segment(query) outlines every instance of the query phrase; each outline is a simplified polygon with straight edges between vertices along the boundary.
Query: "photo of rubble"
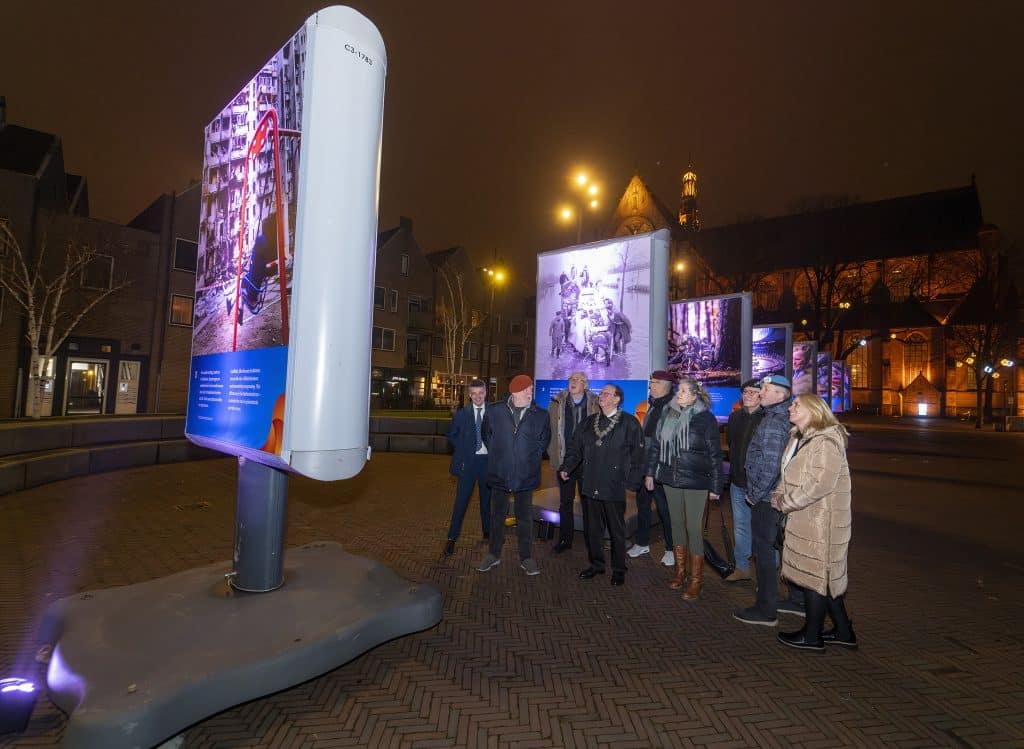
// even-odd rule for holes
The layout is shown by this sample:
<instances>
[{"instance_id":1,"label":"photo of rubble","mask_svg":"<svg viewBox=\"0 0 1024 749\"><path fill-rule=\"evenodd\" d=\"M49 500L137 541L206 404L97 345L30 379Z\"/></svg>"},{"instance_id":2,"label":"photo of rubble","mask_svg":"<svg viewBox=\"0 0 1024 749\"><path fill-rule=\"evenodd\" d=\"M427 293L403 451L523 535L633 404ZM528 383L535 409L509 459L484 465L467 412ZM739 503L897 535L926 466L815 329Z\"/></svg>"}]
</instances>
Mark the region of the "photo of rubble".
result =
<instances>
[{"instance_id":1,"label":"photo of rubble","mask_svg":"<svg viewBox=\"0 0 1024 749\"><path fill-rule=\"evenodd\" d=\"M298 171L301 140L302 94L306 33L302 28L260 71L205 128L205 148L192 356L287 345L288 307L294 258Z\"/></svg>"}]
</instances>

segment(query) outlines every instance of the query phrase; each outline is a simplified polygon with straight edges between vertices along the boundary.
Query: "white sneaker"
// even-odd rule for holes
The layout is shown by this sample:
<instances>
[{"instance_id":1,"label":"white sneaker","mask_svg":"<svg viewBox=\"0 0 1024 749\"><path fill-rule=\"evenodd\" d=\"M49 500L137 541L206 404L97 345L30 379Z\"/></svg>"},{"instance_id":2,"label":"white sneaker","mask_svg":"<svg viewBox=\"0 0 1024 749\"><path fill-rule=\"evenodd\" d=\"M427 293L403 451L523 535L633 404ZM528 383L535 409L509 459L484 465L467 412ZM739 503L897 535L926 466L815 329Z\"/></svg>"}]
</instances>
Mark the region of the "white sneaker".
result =
<instances>
[{"instance_id":1,"label":"white sneaker","mask_svg":"<svg viewBox=\"0 0 1024 749\"><path fill-rule=\"evenodd\" d=\"M675 565L675 556L673 550L666 550L661 560L662 565L671 567Z\"/></svg>"},{"instance_id":2,"label":"white sneaker","mask_svg":"<svg viewBox=\"0 0 1024 749\"><path fill-rule=\"evenodd\" d=\"M636 558L641 556L650 552L650 546L635 544L627 551L627 555L632 558Z\"/></svg>"}]
</instances>

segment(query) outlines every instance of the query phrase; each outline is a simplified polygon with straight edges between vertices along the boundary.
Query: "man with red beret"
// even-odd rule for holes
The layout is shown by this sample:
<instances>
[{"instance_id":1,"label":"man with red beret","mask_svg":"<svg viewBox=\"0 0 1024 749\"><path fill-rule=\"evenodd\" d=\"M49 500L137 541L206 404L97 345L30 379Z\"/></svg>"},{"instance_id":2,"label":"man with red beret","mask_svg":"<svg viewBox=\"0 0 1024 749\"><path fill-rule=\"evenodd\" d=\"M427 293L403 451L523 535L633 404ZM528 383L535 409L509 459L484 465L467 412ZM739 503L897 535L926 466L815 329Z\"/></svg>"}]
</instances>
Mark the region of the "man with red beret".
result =
<instances>
[{"instance_id":1,"label":"man with red beret","mask_svg":"<svg viewBox=\"0 0 1024 749\"><path fill-rule=\"evenodd\" d=\"M489 571L500 563L510 494L514 495L514 503L521 568L530 576L538 575L540 570L531 553L533 527L532 504L533 491L540 485L542 456L550 441L550 427L548 414L533 402L533 381L528 375L520 374L513 377L509 385L510 395L505 404L488 409L483 422L483 439L488 451L488 483L492 490L490 536L489 552L477 568L480 573Z\"/></svg>"}]
</instances>

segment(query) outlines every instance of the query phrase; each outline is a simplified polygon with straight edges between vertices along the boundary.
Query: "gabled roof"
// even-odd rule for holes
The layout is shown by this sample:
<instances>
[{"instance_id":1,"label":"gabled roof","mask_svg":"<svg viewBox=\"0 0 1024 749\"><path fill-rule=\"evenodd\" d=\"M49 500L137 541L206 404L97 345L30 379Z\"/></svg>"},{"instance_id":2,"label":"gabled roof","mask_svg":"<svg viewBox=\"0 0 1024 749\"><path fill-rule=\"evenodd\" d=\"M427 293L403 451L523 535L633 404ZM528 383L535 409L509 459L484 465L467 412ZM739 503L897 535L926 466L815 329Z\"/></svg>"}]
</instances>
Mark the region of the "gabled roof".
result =
<instances>
[{"instance_id":1,"label":"gabled roof","mask_svg":"<svg viewBox=\"0 0 1024 749\"><path fill-rule=\"evenodd\" d=\"M12 171L32 176L36 175L57 139L55 135L15 125L8 124L0 129L0 170Z\"/></svg>"},{"instance_id":2,"label":"gabled roof","mask_svg":"<svg viewBox=\"0 0 1024 749\"><path fill-rule=\"evenodd\" d=\"M703 230L691 239L701 255L716 273L728 275L740 272L764 272L839 262L861 262L876 259L972 249L978 246L977 232L983 226L981 207L974 184L965 187L908 196Z\"/></svg>"}]
</instances>

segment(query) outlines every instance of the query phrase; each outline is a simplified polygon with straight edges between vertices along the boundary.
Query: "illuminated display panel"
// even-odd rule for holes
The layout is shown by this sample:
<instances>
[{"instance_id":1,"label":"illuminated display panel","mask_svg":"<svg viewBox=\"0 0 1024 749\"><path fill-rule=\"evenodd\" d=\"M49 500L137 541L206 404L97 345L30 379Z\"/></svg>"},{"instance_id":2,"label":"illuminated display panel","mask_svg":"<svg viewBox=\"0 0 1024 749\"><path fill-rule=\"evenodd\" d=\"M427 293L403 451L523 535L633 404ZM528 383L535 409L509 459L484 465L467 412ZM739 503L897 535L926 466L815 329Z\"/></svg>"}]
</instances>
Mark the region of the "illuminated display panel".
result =
<instances>
[{"instance_id":1,"label":"illuminated display panel","mask_svg":"<svg viewBox=\"0 0 1024 749\"><path fill-rule=\"evenodd\" d=\"M831 373L830 406L834 413L840 413L849 410L851 406L850 376L848 366L842 361L832 361Z\"/></svg>"},{"instance_id":2,"label":"illuminated display panel","mask_svg":"<svg viewBox=\"0 0 1024 749\"><path fill-rule=\"evenodd\" d=\"M816 387L815 392L828 403L831 403L832 385L832 357L831 353L823 352L819 351L817 355L816 382Z\"/></svg>"},{"instance_id":3,"label":"illuminated display panel","mask_svg":"<svg viewBox=\"0 0 1024 749\"><path fill-rule=\"evenodd\" d=\"M689 377L703 383L711 397L713 413L720 422L726 421L734 406L740 399L740 385L751 376L751 341L752 335L750 294L738 294L675 302L669 306L668 340L668 369L679 377Z\"/></svg>"},{"instance_id":4,"label":"illuminated display panel","mask_svg":"<svg viewBox=\"0 0 1024 749\"><path fill-rule=\"evenodd\" d=\"M754 326L752 336L752 377L759 379L772 374L780 374L790 378L792 374L792 358L790 353L792 348L792 324L780 324L778 325Z\"/></svg>"},{"instance_id":5,"label":"illuminated display panel","mask_svg":"<svg viewBox=\"0 0 1024 749\"><path fill-rule=\"evenodd\" d=\"M314 13L228 102L204 130L204 156L192 355L186 434L195 443L325 481L357 474L368 458L370 354L386 52L377 28L351 7L331 6Z\"/></svg>"},{"instance_id":6,"label":"illuminated display panel","mask_svg":"<svg viewBox=\"0 0 1024 749\"><path fill-rule=\"evenodd\" d=\"M537 284L537 329L535 353L535 398L539 406L546 408L552 396L566 388L570 373L582 370L590 379L590 389L596 392L609 381L619 385L625 393L624 409L632 413L646 398L650 372L665 365L665 325L664 310L667 303L667 234L666 230L539 254Z\"/></svg>"},{"instance_id":7,"label":"illuminated display panel","mask_svg":"<svg viewBox=\"0 0 1024 749\"><path fill-rule=\"evenodd\" d=\"M262 462L276 464L282 448L288 351L288 308L292 289L302 112L306 31L304 27L283 46L206 127L192 357L193 367L188 410L188 432L270 454Z\"/></svg>"},{"instance_id":8,"label":"illuminated display panel","mask_svg":"<svg viewBox=\"0 0 1024 749\"><path fill-rule=\"evenodd\" d=\"M817 343L813 341L795 342L792 347L792 375L791 382L793 386L793 395L816 392L817 350Z\"/></svg>"}]
</instances>

